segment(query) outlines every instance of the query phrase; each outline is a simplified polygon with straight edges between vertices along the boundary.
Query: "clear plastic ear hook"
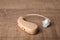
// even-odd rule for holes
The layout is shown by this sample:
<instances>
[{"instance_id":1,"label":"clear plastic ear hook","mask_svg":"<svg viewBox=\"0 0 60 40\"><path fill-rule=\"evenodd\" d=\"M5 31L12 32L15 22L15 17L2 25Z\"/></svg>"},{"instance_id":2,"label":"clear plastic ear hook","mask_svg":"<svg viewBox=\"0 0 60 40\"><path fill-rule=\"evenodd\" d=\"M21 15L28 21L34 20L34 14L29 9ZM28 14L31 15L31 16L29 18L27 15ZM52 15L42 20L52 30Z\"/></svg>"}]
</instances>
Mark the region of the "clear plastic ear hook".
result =
<instances>
[{"instance_id":1,"label":"clear plastic ear hook","mask_svg":"<svg viewBox=\"0 0 60 40\"><path fill-rule=\"evenodd\" d=\"M46 28L47 27L49 26L51 21L49 20L50 19L42 15L38 14L28 14L24 16L24 18L28 16L39 16L44 18L45 20L42 21L42 26Z\"/></svg>"}]
</instances>

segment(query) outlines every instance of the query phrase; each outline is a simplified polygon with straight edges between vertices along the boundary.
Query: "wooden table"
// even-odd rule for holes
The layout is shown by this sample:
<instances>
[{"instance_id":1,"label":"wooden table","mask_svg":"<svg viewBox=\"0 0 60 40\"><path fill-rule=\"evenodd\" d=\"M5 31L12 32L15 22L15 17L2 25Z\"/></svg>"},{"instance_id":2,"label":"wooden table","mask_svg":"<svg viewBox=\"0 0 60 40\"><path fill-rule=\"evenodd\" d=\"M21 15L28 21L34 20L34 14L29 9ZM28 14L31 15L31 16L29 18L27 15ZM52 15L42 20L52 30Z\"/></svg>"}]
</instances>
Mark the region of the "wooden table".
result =
<instances>
[{"instance_id":1,"label":"wooden table","mask_svg":"<svg viewBox=\"0 0 60 40\"><path fill-rule=\"evenodd\" d=\"M4 0L6 1L2 0L4 1L0 0L0 40L60 40L60 0L45 0L47 1L41 0L25 0L27 1L19 0ZM39 32L35 35L31 35L23 31L18 27L17 22L18 17L21 16L28 14L33 14L31 13L39 14L43 15L47 17L51 20L51 25L47 28L43 28L41 24L41 20L42 21L40 17L32 17L28 18L30 17L26 18L27 21L29 21L33 22L39 25Z\"/></svg>"}]
</instances>

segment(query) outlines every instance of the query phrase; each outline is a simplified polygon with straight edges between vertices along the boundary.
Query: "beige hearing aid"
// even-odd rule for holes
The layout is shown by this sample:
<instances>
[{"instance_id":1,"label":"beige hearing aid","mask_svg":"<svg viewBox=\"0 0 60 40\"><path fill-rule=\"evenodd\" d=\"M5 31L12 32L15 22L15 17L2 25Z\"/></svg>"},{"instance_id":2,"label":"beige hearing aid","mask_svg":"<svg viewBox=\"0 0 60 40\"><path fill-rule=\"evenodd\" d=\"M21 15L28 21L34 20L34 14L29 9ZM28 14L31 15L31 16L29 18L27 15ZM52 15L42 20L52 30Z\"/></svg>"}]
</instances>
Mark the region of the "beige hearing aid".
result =
<instances>
[{"instance_id":1,"label":"beige hearing aid","mask_svg":"<svg viewBox=\"0 0 60 40\"><path fill-rule=\"evenodd\" d=\"M36 14L28 14L24 16L20 16L17 21L18 23L18 25L21 29L30 34L35 34L36 33L38 29L38 25L34 23L30 22L24 20L25 17L32 16L39 16L44 18L45 20L42 21L42 25L45 29L46 28L50 25L50 20L46 17L42 15Z\"/></svg>"}]
</instances>

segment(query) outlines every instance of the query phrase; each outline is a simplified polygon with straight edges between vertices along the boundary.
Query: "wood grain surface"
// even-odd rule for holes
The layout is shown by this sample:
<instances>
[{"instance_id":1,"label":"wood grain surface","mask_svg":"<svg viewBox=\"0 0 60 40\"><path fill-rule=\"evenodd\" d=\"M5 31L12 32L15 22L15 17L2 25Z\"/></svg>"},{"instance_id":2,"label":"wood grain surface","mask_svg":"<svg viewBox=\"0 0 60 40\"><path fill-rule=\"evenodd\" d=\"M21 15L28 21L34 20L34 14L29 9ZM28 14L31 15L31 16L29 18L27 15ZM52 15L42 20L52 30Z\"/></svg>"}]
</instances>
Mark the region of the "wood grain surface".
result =
<instances>
[{"instance_id":1,"label":"wood grain surface","mask_svg":"<svg viewBox=\"0 0 60 40\"><path fill-rule=\"evenodd\" d=\"M0 0L0 40L60 40L60 0ZM23 31L18 27L17 22L18 17L21 16L28 14L33 14L31 13L39 14L43 15L47 17L51 20L51 25L47 28L43 28L41 24L42 18L38 17L32 17L34 16L30 17L27 17L26 20L32 22L33 22L37 24L39 28L39 32L35 35L31 35Z\"/></svg>"}]
</instances>

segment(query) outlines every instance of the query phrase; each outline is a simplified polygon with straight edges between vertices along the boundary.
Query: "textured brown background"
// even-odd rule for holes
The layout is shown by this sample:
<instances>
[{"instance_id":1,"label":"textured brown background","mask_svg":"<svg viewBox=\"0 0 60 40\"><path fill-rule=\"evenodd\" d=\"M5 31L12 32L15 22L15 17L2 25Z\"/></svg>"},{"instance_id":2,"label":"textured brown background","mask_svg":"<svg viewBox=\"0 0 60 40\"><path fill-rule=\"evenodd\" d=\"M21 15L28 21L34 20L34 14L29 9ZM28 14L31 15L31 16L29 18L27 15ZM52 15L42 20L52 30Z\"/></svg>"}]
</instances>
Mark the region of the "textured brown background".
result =
<instances>
[{"instance_id":1,"label":"textured brown background","mask_svg":"<svg viewBox=\"0 0 60 40\"><path fill-rule=\"evenodd\" d=\"M0 0L0 40L60 40L60 0ZM31 13L33 13L40 14L46 16L51 19L51 23L50 27L49 27L45 29L44 29L41 24L41 20L38 16L38 18L34 17L26 18L27 21L29 21L37 23L39 25L39 29L40 29L38 33L35 35L29 35L29 34L25 32L20 29L19 28L17 25L17 20L19 16L29 14Z\"/></svg>"}]
</instances>

